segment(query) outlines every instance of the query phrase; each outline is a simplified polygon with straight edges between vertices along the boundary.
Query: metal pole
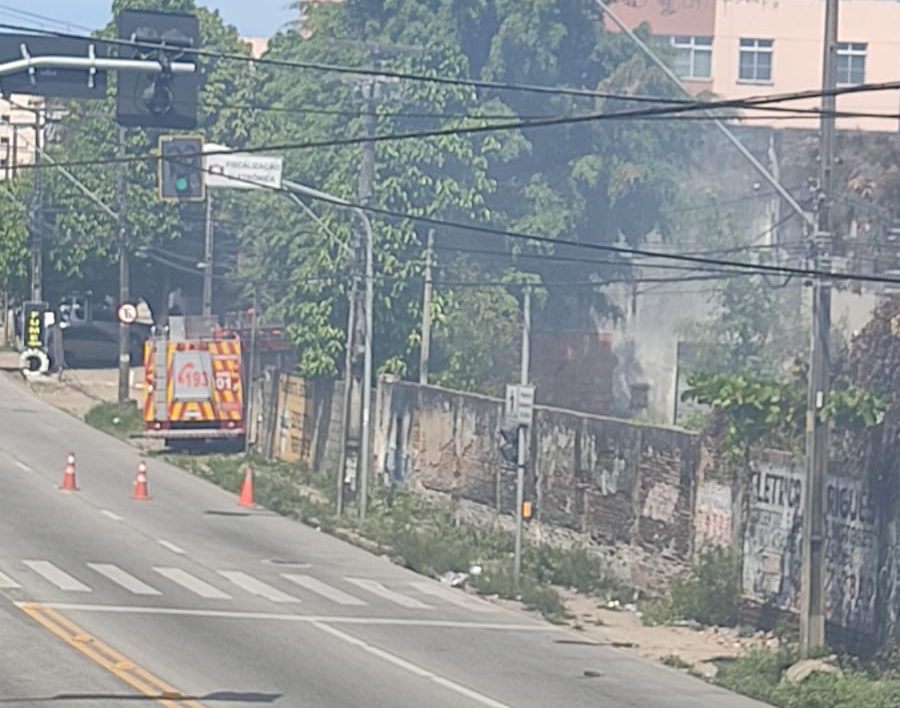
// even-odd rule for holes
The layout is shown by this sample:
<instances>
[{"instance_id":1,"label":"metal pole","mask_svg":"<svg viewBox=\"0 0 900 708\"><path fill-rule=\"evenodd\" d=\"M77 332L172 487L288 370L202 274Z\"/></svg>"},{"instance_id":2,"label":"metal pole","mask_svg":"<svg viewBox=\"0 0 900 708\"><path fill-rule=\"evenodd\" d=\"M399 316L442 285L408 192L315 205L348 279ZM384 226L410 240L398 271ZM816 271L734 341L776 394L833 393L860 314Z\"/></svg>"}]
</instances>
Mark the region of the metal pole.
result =
<instances>
[{"instance_id":1,"label":"metal pole","mask_svg":"<svg viewBox=\"0 0 900 708\"><path fill-rule=\"evenodd\" d=\"M129 276L129 268L126 239L126 225L125 221L126 207L126 165L123 159L118 166L117 199L117 233L119 268L119 305L128 302L130 297ZM118 330L118 400L121 404L130 400L130 339L129 325L120 322ZM118 154L120 158L124 158L126 153L126 131L124 127L120 127L118 133Z\"/></svg>"},{"instance_id":2,"label":"metal pole","mask_svg":"<svg viewBox=\"0 0 900 708\"><path fill-rule=\"evenodd\" d=\"M212 311L213 263L213 247L214 229L212 213L212 200L211 191L206 189L205 220L204 259L205 267L203 277L202 311L203 317L212 317Z\"/></svg>"},{"instance_id":3,"label":"metal pole","mask_svg":"<svg viewBox=\"0 0 900 708\"><path fill-rule=\"evenodd\" d=\"M429 376L430 335L431 325L432 272L432 265L434 241L434 229L428 229L423 300L420 354L419 385L427 385Z\"/></svg>"},{"instance_id":4,"label":"metal pole","mask_svg":"<svg viewBox=\"0 0 900 708\"><path fill-rule=\"evenodd\" d=\"M244 451L246 455L250 446L250 426L253 425L253 431L257 431L256 425L252 422L256 407L254 405L256 354L258 323L258 289L254 287L252 302L252 318L251 331L250 354L248 365L247 385L247 418L245 422Z\"/></svg>"},{"instance_id":5,"label":"metal pole","mask_svg":"<svg viewBox=\"0 0 900 708\"><path fill-rule=\"evenodd\" d=\"M366 229L365 320L365 343L362 400L362 423L359 468L360 466L360 487L359 510L360 519L365 519L367 509L368 491L368 482L370 462L370 436L373 341L373 309L374 297L373 248L373 236L370 222L367 217L365 221Z\"/></svg>"},{"instance_id":6,"label":"metal pole","mask_svg":"<svg viewBox=\"0 0 900 708\"><path fill-rule=\"evenodd\" d=\"M757 172L790 206L810 227L816 227L813 219L801 206L788 191L754 155L743 145L740 140L720 118L713 118L713 122L726 138L754 168ZM594 0L605 15L609 17L618 27L686 96L693 97L682 82L663 60L658 57L633 31L612 12L608 4L602 0ZM712 117L709 112L703 111L704 115Z\"/></svg>"},{"instance_id":7,"label":"metal pole","mask_svg":"<svg viewBox=\"0 0 900 708\"><path fill-rule=\"evenodd\" d=\"M344 380L340 433L341 444L339 448L339 458L337 476L337 487L336 512L338 516L343 515L344 487L346 472L346 444L349 421L351 394L352 390L352 369L354 341L355 319L357 285L358 281L356 270L356 261L354 257L352 264L351 288L348 298L348 319L345 350Z\"/></svg>"},{"instance_id":8,"label":"metal pole","mask_svg":"<svg viewBox=\"0 0 900 708\"><path fill-rule=\"evenodd\" d=\"M43 277L42 266L43 237L42 212L42 178L40 142L41 128L41 110L35 110L34 115L35 148L34 157L35 172L32 205L31 232L31 299L39 303L43 298L42 281Z\"/></svg>"},{"instance_id":9,"label":"metal pole","mask_svg":"<svg viewBox=\"0 0 900 708\"><path fill-rule=\"evenodd\" d=\"M517 433L517 468L516 491L516 520L513 575L515 585L518 586L521 573L523 525L524 483L526 460L526 427L520 424ZM530 305L531 295L530 290L527 286L524 291L520 383L527 386L529 382L530 336L531 318Z\"/></svg>"},{"instance_id":10,"label":"metal pole","mask_svg":"<svg viewBox=\"0 0 900 708\"><path fill-rule=\"evenodd\" d=\"M820 415L830 384L829 349L831 298L830 284L825 278L814 279L806 428L806 479L804 500L800 629L801 651L806 652L825 645L825 536L824 503L828 461L828 430ZM817 233L812 247L815 269L830 271L833 230L830 215L830 206L833 193L833 169L835 154L835 96L822 97L823 112L820 121L820 174ZM838 0L826 0L823 51L823 90L828 91L836 86L835 61L837 38Z\"/></svg>"}]
</instances>

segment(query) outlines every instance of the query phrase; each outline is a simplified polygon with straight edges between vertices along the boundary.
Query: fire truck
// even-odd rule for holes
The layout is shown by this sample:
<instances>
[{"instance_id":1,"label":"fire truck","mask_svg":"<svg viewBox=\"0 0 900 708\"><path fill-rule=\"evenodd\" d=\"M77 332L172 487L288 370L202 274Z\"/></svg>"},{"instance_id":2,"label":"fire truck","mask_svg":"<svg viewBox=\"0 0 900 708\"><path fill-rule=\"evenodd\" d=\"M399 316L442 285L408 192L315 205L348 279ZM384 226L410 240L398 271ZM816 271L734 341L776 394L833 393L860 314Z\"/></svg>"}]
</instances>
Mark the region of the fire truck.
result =
<instances>
[{"instance_id":1,"label":"fire truck","mask_svg":"<svg viewBox=\"0 0 900 708\"><path fill-rule=\"evenodd\" d=\"M168 327L154 330L144 345L145 398L143 403L144 437L164 439L168 448L192 448L209 441L228 441L231 446L242 448L246 431L243 389L242 340L237 332L220 328L213 323L190 317L172 317Z\"/></svg>"}]
</instances>

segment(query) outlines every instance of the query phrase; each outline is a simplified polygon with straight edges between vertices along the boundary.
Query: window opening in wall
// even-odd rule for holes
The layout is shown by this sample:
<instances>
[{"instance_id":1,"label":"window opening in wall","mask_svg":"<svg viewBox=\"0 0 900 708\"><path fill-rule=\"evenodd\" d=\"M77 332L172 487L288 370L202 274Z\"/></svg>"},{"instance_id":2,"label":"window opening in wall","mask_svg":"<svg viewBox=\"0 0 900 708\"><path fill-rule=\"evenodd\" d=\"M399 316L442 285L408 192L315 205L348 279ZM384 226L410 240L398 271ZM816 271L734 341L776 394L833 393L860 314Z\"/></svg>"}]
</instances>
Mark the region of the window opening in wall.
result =
<instances>
[{"instance_id":1,"label":"window opening in wall","mask_svg":"<svg viewBox=\"0 0 900 708\"><path fill-rule=\"evenodd\" d=\"M772 81L773 39L740 38L739 47L739 65L738 80L744 82L753 82L768 83Z\"/></svg>"},{"instance_id":2,"label":"window opening in wall","mask_svg":"<svg viewBox=\"0 0 900 708\"><path fill-rule=\"evenodd\" d=\"M706 80L711 78L712 58L712 37L696 36L673 36L670 43L674 49L674 58L673 69L679 77L685 79Z\"/></svg>"},{"instance_id":3,"label":"window opening in wall","mask_svg":"<svg viewBox=\"0 0 900 708\"><path fill-rule=\"evenodd\" d=\"M838 85L857 85L865 82L865 70L867 43L842 42L837 44L835 68L836 72L836 81Z\"/></svg>"}]
</instances>

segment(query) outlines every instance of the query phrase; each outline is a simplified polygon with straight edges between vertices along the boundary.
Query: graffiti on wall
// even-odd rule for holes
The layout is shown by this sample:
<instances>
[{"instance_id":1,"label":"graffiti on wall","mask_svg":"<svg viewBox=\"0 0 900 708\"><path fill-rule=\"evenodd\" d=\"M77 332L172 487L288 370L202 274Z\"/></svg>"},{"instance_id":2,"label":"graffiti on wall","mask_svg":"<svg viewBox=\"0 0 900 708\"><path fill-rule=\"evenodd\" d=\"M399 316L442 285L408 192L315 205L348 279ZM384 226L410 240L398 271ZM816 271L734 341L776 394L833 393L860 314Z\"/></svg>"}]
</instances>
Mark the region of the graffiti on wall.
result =
<instances>
[{"instance_id":1,"label":"graffiti on wall","mask_svg":"<svg viewBox=\"0 0 900 708\"><path fill-rule=\"evenodd\" d=\"M843 627L851 627L860 632L871 633L875 630L875 599L878 582L877 505L865 482L831 476L826 487L826 585L827 615L830 620Z\"/></svg>"},{"instance_id":2,"label":"graffiti on wall","mask_svg":"<svg viewBox=\"0 0 900 708\"><path fill-rule=\"evenodd\" d=\"M695 547L700 548L707 546L730 546L732 541L732 491L730 487L714 482L706 482L698 487L694 516Z\"/></svg>"},{"instance_id":3,"label":"graffiti on wall","mask_svg":"<svg viewBox=\"0 0 900 708\"><path fill-rule=\"evenodd\" d=\"M766 461L752 469L746 529L744 539L743 588L746 595L764 604L784 609L797 608L800 582L803 475L790 465Z\"/></svg>"}]
</instances>

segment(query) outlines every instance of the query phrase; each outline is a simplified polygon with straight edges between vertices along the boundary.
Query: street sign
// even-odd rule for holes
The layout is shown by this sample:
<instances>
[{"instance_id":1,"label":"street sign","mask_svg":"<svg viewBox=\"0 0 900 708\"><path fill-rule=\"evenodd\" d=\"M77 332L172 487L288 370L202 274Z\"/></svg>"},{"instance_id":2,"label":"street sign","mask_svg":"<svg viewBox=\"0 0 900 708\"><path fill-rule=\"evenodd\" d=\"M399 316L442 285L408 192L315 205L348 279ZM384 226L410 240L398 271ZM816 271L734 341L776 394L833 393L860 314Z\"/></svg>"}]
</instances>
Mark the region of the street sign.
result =
<instances>
[{"instance_id":1,"label":"street sign","mask_svg":"<svg viewBox=\"0 0 900 708\"><path fill-rule=\"evenodd\" d=\"M120 323L128 325L132 324L137 320L138 314L137 307L131 303L122 303L117 310L117 316Z\"/></svg>"},{"instance_id":2,"label":"street sign","mask_svg":"<svg viewBox=\"0 0 900 708\"><path fill-rule=\"evenodd\" d=\"M35 67L32 74L26 66L19 71L0 77L0 88L4 94L12 93L31 94L69 98L105 98L107 93L107 71L86 67L80 68L66 68L59 65L65 62L59 61L56 66ZM58 59L69 58L79 58L88 63L89 58L109 58L112 54L112 45L95 39L70 38L22 34L0 34L0 63L19 61L29 58L37 59L52 56Z\"/></svg>"},{"instance_id":3,"label":"street sign","mask_svg":"<svg viewBox=\"0 0 900 708\"><path fill-rule=\"evenodd\" d=\"M25 349L44 349L45 323L45 314L48 308L47 302L26 302L23 306L23 341Z\"/></svg>"},{"instance_id":4,"label":"street sign","mask_svg":"<svg viewBox=\"0 0 900 708\"><path fill-rule=\"evenodd\" d=\"M535 387L529 385L507 385L505 401L505 419L509 424L531 427L533 420L534 399Z\"/></svg>"},{"instance_id":5,"label":"street sign","mask_svg":"<svg viewBox=\"0 0 900 708\"><path fill-rule=\"evenodd\" d=\"M283 158L241 153L204 155L207 188L216 188L254 189L265 188L281 189ZM229 150L225 146L206 143L204 152L211 152Z\"/></svg>"}]
</instances>

